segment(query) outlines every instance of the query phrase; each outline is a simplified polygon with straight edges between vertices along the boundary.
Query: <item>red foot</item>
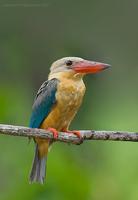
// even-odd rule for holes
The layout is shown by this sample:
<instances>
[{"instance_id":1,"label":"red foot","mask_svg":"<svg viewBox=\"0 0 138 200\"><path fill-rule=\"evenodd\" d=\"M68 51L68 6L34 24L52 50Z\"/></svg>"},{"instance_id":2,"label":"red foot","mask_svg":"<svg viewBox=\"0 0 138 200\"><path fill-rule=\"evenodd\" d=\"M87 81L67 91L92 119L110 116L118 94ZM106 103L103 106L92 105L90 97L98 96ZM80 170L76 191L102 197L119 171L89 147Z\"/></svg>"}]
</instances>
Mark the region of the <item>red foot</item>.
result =
<instances>
[{"instance_id":1,"label":"red foot","mask_svg":"<svg viewBox=\"0 0 138 200\"><path fill-rule=\"evenodd\" d=\"M76 135L78 138L82 139L82 137L80 131L74 130L72 131L63 129L62 131L67 133L71 133Z\"/></svg>"},{"instance_id":2,"label":"red foot","mask_svg":"<svg viewBox=\"0 0 138 200\"><path fill-rule=\"evenodd\" d=\"M54 128L48 128L47 130L51 131L53 134L53 138L56 139L58 138L58 131Z\"/></svg>"},{"instance_id":3,"label":"red foot","mask_svg":"<svg viewBox=\"0 0 138 200\"><path fill-rule=\"evenodd\" d=\"M76 143L74 141L74 145L75 144L79 145L83 143L83 138L80 132L81 131L74 130L72 131L64 129L62 131L67 133L71 133L76 135L79 139L80 140Z\"/></svg>"}]
</instances>

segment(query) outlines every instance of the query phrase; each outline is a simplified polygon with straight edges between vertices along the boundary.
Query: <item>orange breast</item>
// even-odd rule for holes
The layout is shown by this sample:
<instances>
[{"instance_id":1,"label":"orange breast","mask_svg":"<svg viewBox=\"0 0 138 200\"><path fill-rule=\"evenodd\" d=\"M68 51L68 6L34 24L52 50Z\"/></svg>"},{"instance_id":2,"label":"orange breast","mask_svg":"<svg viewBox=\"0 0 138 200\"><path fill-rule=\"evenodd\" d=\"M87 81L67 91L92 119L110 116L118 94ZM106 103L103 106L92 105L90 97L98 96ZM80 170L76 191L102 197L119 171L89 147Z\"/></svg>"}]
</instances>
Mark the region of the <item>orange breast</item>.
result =
<instances>
[{"instance_id":1,"label":"orange breast","mask_svg":"<svg viewBox=\"0 0 138 200\"><path fill-rule=\"evenodd\" d=\"M68 127L78 110L82 102L83 97L85 92L85 86L82 80L75 81L71 80L65 80L67 79L63 80L59 83L59 84L56 95L57 103L49 114L43 122L41 126L42 129L47 129L48 127L52 127L60 131L60 130L68 128Z\"/></svg>"}]
</instances>

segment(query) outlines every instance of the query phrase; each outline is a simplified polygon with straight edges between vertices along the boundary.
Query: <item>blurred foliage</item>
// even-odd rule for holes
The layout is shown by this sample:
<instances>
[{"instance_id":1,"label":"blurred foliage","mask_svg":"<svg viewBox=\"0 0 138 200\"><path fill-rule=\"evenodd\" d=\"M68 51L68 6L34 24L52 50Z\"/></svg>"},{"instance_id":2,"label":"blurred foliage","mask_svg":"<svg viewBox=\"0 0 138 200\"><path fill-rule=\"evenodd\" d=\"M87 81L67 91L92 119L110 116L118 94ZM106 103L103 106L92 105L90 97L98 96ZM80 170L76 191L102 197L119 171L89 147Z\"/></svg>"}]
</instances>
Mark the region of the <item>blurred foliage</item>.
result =
<instances>
[{"instance_id":1,"label":"blurred foliage","mask_svg":"<svg viewBox=\"0 0 138 200\"><path fill-rule=\"evenodd\" d=\"M137 13L138 1L134 0L109 0L99 1L95 0L89 1L75 0L66 1L44 0L37 1L27 0L1 0L0 3L0 45L0 123L23 125L28 126L34 95L41 84L47 77L49 70L50 64L57 59L66 56L77 56L94 60L110 63L113 68L97 75L89 76L85 78L87 89L83 104L71 127L73 129L85 129L138 131L137 115L138 109L138 95L137 91L138 83L138 65L137 56L138 38ZM25 200L42 200L46 199L53 200L71 199L94 200L110 199L115 200L134 200L138 198L138 148L136 143L118 142L88 142L80 146L61 144L60 143L54 144L48 159L47 180L44 186L36 184L30 185L28 182L28 175L31 165L34 147L32 142L29 146L27 139L5 136L0 136L0 200L12 200L16 199Z\"/></svg>"}]
</instances>

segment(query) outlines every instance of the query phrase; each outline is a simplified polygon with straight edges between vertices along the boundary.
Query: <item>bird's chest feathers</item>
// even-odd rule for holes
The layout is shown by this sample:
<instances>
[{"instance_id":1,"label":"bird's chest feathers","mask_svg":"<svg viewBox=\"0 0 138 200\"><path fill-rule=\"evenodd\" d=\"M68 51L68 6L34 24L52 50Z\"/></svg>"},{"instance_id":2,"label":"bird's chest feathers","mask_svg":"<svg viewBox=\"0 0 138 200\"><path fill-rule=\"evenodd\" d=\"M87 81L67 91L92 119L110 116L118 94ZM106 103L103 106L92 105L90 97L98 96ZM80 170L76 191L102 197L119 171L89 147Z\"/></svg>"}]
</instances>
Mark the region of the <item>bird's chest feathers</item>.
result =
<instances>
[{"instance_id":1,"label":"bird's chest feathers","mask_svg":"<svg viewBox=\"0 0 138 200\"><path fill-rule=\"evenodd\" d=\"M57 89L56 98L57 102L55 106L52 110L52 112L51 112L43 123L44 127L52 127L57 129L58 130L62 130L63 128L67 128L77 112L79 107L80 107L85 91L85 86L83 82L83 81L74 82L69 80L65 81L60 81L60 82Z\"/></svg>"},{"instance_id":2,"label":"bird's chest feathers","mask_svg":"<svg viewBox=\"0 0 138 200\"><path fill-rule=\"evenodd\" d=\"M71 109L75 109L80 106L80 105L82 101L83 95L84 97L85 87L82 81L75 81L77 82L67 80L67 81L60 82L58 89L57 95L56 96L58 104L57 106L61 107L61 110L64 110L66 113L69 109L70 111L71 113Z\"/></svg>"}]
</instances>

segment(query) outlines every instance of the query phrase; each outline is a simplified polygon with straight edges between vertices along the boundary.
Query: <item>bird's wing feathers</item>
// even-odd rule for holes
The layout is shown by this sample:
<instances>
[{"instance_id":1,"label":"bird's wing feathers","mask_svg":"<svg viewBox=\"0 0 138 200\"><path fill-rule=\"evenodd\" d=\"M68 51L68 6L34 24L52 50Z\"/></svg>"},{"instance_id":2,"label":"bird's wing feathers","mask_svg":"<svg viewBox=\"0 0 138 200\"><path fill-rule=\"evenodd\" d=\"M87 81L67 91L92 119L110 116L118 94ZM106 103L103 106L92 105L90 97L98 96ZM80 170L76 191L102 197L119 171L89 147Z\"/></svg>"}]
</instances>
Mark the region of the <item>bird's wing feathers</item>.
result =
<instances>
[{"instance_id":1,"label":"bird's wing feathers","mask_svg":"<svg viewBox=\"0 0 138 200\"><path fill-rule=\"evenodd\" d=\"M58 79L54 78L53 79L46 81L41 85L40 89L39 89L34 101L32 113L30 123L30 127L33 128L39 128L44 119L47 117L52 108L56 103L56 94L57 88L59 81Z\"/></svg>"}]
</instances>

